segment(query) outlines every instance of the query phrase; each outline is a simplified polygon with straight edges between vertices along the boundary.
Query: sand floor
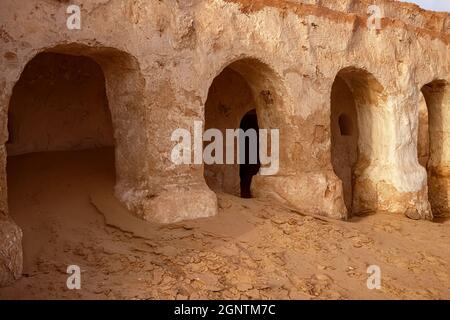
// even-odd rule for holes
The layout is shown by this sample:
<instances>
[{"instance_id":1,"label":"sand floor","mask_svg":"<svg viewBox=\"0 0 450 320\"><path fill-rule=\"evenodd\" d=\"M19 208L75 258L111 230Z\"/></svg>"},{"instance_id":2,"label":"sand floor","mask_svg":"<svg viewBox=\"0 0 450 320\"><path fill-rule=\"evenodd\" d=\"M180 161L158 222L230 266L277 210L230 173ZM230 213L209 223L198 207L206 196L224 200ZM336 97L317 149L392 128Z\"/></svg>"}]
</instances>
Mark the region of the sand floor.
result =
<instances>
[{"instance_id":1,"label":"sand floor","mask_svg":"<svg viewBox=\"0 0 450 320\"><path fill-rule=\"evenodd\" d=\"M168 225L149 224L132 217L113 197L114 173L113 152L110 148L76 152L60 152L29 154L8 159L9 202L11 215L24 231L24 276L12 286L0 289L0 299L203 299L419 299L450 298L450 219L433 222L415 221L399 216L380 214L354 219L348 222L304 215L285 206L258 199L243 199L224 194L219 195L220 212L217 217ZM67 265L80 265L82 271L81 290L70 290L66 288ZM379 265L382 273L382 289L369 291L366 283L368 265Z\"/></svg>"}]
</instances>

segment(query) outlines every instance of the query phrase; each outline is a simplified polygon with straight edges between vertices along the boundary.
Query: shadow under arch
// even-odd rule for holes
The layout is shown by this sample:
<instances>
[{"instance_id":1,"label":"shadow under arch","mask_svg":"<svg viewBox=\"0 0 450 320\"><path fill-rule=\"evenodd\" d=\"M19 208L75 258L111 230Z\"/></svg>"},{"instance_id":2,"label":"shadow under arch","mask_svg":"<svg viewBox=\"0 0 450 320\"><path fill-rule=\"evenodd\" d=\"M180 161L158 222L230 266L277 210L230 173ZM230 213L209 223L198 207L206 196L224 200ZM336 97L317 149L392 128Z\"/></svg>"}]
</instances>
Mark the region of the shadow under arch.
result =
<instances>
[{"instance_id":1,"label":"shadow under arch","mask_svg":"<svg viewBox=\"0 0 450 320\"><path fill-rule=\"evenodd\" d=\"M371 212L376 210L378 196L376 190L364 178L364 172L370 165L386 156L382 141L384 120L382 104L384 100L383 87L373 75L364 69L349 67L343 69L338 72L333 83L331 94L331 154L332 164L335 172L342 182L344 199L349 216Z\"/></svg>"},{"instance_id":2,"label":"shadow under arch","mask_svg":"<svg viewBox=\"0 0 450 320\"><path fill-rule=\"evenodd\" d=\"M55 45L40 52L86 57L91 59L99 65L104 75L106 94L112 122L114 138L116 182L115 186L116 196L124 201L124 194L138 184L142 179L141 169L145 167L142 157L138 156L145 144L142 140L146 137L143 123L143 117L145 80L142 74L138 60L129 53L117 48L104 46L93 46L77 43Z\"/></svg>"}]
</instances>

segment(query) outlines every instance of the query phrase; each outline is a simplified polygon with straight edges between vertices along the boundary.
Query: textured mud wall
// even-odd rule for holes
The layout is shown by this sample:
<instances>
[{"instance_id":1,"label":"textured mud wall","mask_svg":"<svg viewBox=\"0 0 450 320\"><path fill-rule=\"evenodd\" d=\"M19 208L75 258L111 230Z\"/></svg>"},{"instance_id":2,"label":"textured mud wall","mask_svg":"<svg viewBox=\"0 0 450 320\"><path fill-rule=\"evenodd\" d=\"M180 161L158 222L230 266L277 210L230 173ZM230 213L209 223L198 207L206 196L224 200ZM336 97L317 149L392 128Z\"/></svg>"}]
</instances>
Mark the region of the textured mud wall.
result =
<instances>
[{"instance_id":1,"label":"textured mud wall","mask_svg":"<svg viewBox=\"0 0 450 320\"><path fill-rule=\"evenodd\" d=\"M103 73L99 65L89 58L49 53L42 53L33 59L26 67L14 88L12 97L10 101L8 125L9 137L7 145L8 156L33 152L64 150L74 150L114 145L112 123L107 100Z\"/></svg>"},{"instance_id":2,"label":"textured mud wall","mask_svg":"<svg viewBox=\"0 0 450 320\"><path fill-rule=\"evenodd\" d=\"M425 12L417 7L390 1L376 0L386 11L381 30L369 30L366 25L368 0L308 1L308 5L290 1L270 0L249 1L199 0L180 1L116 0L81 1L82 26L80 30L67 30L67 3L59 1L26 1L0 0L0 167L0 211L5 222L0 247L9 249L0 252L1 280L2 285L20 274L20 233L7 228L14 224L8 217L6 177L6 145L8 138L8 111L14 88L28 62L42 51L90 57L103 71L114 132L117 176L116 195L130 210L143 219L169 222L211 216L217 213L217 198L205 182L203 165L175 165L169 157L174 144L170 139L172 132L179 128L193 129L193 121L205 121L205 105L213 80L229 65L245 79L252 92L261 128L276 128L280 130L280 169L275 176L255 176L252 185L252 195L284 202L300 211L341 219L347 219L343 183L333 168L332 153L331 93L336 76L341 75L351 90L357 107L359 135L358 142L360 157L354 170L353 212L382 211L403 214L415 219L432 219L429 197L435 208L446 207L448 189L448 143L432 147L428 168L431 178L427 180L427 172L418 159L419 102L423 86L436 80L448 83L450 71L449 50L449 15ZM441 110L450 110L448 94L430 94L428 103L430 128L438 117L436 133L430 130L430 139L447 136L447 115Z\"/></svg>"}]
</instances>

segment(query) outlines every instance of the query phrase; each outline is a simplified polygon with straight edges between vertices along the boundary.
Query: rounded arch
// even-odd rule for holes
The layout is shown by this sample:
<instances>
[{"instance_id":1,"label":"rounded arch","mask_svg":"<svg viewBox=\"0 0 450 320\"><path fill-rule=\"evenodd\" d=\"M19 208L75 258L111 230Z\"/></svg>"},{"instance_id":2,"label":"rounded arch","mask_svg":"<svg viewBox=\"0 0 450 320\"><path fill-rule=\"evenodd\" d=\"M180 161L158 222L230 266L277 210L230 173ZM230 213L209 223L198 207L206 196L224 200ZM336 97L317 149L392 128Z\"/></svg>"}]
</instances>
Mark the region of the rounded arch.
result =
<instances>
[{"instance_id":1,"label":"rounded arch","mask_svg":"<svg viewBox=\"0 0 450 320\"><path fill-rule=\"evenodd\" d=\"M134 186L138 185L142 177L141 168L145 167L144 158L139 156L146 144L141 141L146 136L142 115L145 106L144 97L145 81L140 69L138 60L132 55L120 49L101 45L93 46L81 43L56 44L36 50L24 55L29 60L22 64L17 73L17 80L3 98L4 103L2 107L6 119L13 91L26 67L33 59L41 54L57 54L78 57L84 57L93 61L99 66L104 77L107 100L111 115L115 148L116 194L121 200L126 201L126 192ZM8 120L2 123L3 140L1 144L6 144L8 137ZM6 179L2 179L2 190L7 190ZM6 164L6 149L0 155ZM6 177L6 171L2 171L2 176ZM6 200L7 191L2 194Z\"/></svg>"},{"instance_id":2,"label":"rounded arch","mask_svg":"<svg viewBox=\"0 0 450 320\"><path fill-rule=\"evenodd\" d=\"M240 57L222 68L220 73L216 76L210 85L204 111L205 121L205 130L216 129L222 131L222 136L226 138L226 129L236 130L240 128L243 117L251 110L255 110L255 114L259 128L267 129L280 127L280 112L283 108L285 92L279 77L269 65L256 58ZM219 164L205 165L204 172L205 179L212 190L237 195L242 195L239 171L239 165L237 161L237 144L235 143L234 164ZM225 158L226 150L224 142L223 153Z\"/></svg>"},{"instance_id":3,"label":"rounded arch","mask_svg":"<svg viewBox=\"0 0 450 320\"><path fill-rule=\"evenodd\" d=\"M13 88L8 110L8 139L6 144L8 157L31 153L50 151L80 150L101 147L109 147L114 145L112 121L106 94L104 73L99 65L89 57L62 54L50 52L41 52L28 62L19 79Z\"/></svg>"},{"instance_id":4,"label":"rounded arch","mask_svg":"<svg viewBox=\"0 0 450 320\"><path fill-rule=\"evenodd\" d=\"M338 72L333 83L330 96L331 110L331 154L332 164L335 172L342 182L344 199L349 215L362 213L376 208L376 190L371 190L364 180L364 170L375 162L381 161L387 157L387 152L384 148L383 142L384 115L383 117L384 88L374 76L366 70L354 67L347 67ZM371 199L367 199L363 194L369 194Z\"/></svg>"},{"instance_id":5,"label":"rounded arch","mask_svg":"<svg viewBox=\"0 0 450 320\"><path fill-rule=\"evenodd\" d=\"M261 100L262 104L270 103L272 109L277 109L278 112L273 112L278 116L268 119L266 124L261 123L262 126L270 126L279 127L281 123L285 123L288 115L283 112L294 102L285 85L283 76L270 62L256 54L239 53L225 59L217 64L212 68L208 69L208 73L207 80L203 82L201 93L203 93L205 105L213 82L220 75L227 69L232 69L243 77L251 85L251 89L256 99Z\"/></svg>"}]
</instances>

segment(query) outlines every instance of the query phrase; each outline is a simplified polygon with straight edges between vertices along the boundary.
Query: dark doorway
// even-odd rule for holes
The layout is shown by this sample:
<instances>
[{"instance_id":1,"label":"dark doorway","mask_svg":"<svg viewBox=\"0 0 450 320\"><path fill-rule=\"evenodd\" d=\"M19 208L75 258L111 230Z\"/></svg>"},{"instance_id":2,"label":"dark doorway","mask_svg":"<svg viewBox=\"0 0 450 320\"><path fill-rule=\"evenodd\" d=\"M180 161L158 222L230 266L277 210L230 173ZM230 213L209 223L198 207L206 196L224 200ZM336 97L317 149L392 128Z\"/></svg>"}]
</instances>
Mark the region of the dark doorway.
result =
<instances>
[{"instance_id":1,"label":"dark doorway","mask_svg":"<svg viewBox=\"0 0 450 320\"><path fill-rule=\"evenodd\" d=\"M245 132L252 129L256 131L256 149L257 154L256 157L257 161L252 161L252 158L250 154L251 149L251 144L255 142L250 138L245 138L244 142L243 151L241 148L241 152L245 151L245 162L242 164L240 164L239 172L240 176L240 182L241 198L251 198L251 184L253 176L257 174L260 168L259 153L259 131L257 115L255 109L254 109L245 114L240 123L240 128Z\"/></svg>"},{"instance_id":2,"label":"dark doorway","mask_svg":"<svg viewBox=\"0 0 450 320\"><path fill-rule=\"evenodd\" d=\"M97 185L113 186L115 178L114 142L113 127L106 90L104 73L100 65L89 57L46 52L37 55L28 63L14 87L9 106L9 138L7 146L8 211L23 231L24 272L34 274L38 271L40 258L50 243L64 243L59 239L77 239L80 228L97 222L98 217L89 200L91 188ZM61 245L57 250L58 257L62 257L65 251Z\"/></svg>"},{"instance_id":3,"label":"dark doorway","mask_svg":"<svg viewBox=\"0 0 450 320\"><path fill-rule=\"evenodd\" d=\"M450 179L448 171L448 165L449 161L448 150L450 131L448 119L448 112L450 104L449 84L444 80L435 80L422 87L422 91L423 97L420 102L419 111L418 155L419 161L427 170L428 174L428 196L432 211L434 217L448 217L450 214Z\"/></svg>"}]
</instances>

